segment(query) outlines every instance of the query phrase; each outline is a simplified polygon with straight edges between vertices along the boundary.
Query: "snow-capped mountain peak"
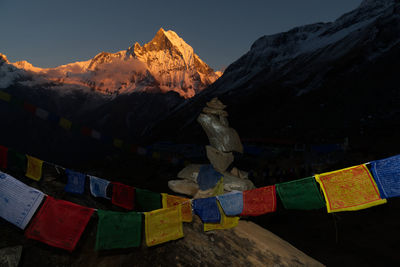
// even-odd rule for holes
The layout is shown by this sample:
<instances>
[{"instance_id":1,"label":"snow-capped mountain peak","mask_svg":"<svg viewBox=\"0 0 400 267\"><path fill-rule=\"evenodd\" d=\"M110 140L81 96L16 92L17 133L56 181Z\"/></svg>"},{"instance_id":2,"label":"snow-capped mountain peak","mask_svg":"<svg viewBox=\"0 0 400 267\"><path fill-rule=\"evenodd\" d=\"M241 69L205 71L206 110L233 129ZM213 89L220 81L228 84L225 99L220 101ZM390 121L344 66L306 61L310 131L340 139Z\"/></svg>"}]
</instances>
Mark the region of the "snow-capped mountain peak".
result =
<instances>
[{"instance_id":1,"label":"snow-capped mountain peak","mask_svg":"<svg viewBox=\"0 0 400 267\"><path fill-rule=\"evenodd\" d=\"M137 42L131 47L125 50L114 53L104 52L99 53L92 60L72 63L53 68L46 69L38 68L26 61L11 63L14 67L27 71L32 74L33 80L29 80L29 84L38 84L49 81L57 83L57 88L63 89L63 85L86 88L110 95L142 91L175 91L185 98L191 97L212 83L221 76L221 72L215 72L195 54L193 48L189 45L173 31L166 31L161 28L150 42L142 46Z\"/></svg>"}]
</instances>

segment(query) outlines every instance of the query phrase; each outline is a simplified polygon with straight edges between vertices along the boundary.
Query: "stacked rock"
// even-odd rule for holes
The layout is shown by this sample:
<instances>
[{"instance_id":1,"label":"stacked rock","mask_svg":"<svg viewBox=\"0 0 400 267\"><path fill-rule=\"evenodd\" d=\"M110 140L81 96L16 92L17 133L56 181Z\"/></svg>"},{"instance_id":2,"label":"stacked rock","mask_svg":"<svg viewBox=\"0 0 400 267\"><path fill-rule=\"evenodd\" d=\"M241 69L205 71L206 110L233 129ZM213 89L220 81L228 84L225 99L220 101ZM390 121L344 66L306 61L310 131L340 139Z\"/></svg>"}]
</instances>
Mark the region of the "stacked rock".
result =
<instances>
[{"instance_id":1,"label":"stacked rock","mask_svg":"<svg viewBox=\"0 0 400 267\"><path fill-rule=\"evenodd\" d=\"M239 136L235 130L230 127L227 119L228 113L224 110L226 107L218 98L214 98L208 102L197 119L209 138L210 145L206 145L206 154L212 166L213 172L206 165L196 164L190 164L178 173L178 177L184 180L173 180L168 182L169 188L175 192L194 196L195 198L212 196L214 194L216 183L211 188L204 188L200 180L205 175L222 177L223 188L225 192L229 192L233 190L237 190L242 191L254 188L253 184L248 178L248 173L231 166L234 160L233 150L243 154L243 148Z\"/></svg>"}]
</instances>

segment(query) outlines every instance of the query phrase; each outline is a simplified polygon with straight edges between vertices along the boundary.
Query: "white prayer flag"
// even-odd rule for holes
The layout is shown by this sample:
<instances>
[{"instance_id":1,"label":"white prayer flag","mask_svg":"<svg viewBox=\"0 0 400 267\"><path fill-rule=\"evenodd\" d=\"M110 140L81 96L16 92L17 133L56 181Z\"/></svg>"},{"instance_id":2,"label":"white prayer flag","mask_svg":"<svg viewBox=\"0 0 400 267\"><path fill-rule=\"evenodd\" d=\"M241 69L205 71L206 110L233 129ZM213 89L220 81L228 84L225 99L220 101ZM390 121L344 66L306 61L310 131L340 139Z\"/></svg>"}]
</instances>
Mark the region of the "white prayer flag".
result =
<instances>
[{"instance_id":1,"label":"white prayer flag","mask_svg":"<svg viewBox=\"0 0 400 267\"><path fill-rule=\"evenodd\" d=\"M44 195L42 192L23 183L9 175L2 172L0 172L0 216L11 223L22 229L24 229L31 219L43 199Z\"/></svg>"}]
</instances>

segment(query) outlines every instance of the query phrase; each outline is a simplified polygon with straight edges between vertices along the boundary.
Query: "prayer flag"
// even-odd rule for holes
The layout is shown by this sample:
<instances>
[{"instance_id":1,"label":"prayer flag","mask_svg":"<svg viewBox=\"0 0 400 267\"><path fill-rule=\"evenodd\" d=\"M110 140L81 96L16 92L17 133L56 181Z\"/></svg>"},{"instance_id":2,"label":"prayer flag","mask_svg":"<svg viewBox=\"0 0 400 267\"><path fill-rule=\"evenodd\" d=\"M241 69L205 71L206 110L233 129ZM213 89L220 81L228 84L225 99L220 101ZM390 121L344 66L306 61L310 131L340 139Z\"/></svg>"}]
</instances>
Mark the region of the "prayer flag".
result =
<instances>
[{"instance_id":1,"label":"prayer flag","mask_svg":"<svg viewBox=\"0 0 400 267\"><path fill-rule=\"evenodd\" d=\"M24 102L24 106L23 106L25 110L34 114L35 114L36 110L36 106L33 105L27 102Z\"/></svg>"},{"instance_id":2,"label":"prayer flag","mask_svg":"<svg viewBox=\"0 0 400 267\"><path fill-rule=\"evenodd\" d=\"M183 237L183 232L181 212L181 206L179 205L168 208L156 210L149 212L145 212L145 228L146 242L147 246L152 246L172 240L175 240Z\"/></svg>"},{"instance_id":3,"label":"prayer flag","mask_svg":"<svg viewBox=\"0 0 400 267\"><path fill-rule=\"evenodd\" d=\"M384 198L396 197L400 196L400 155L395 156L384 159L371 162L371 171L373 176L375 180L381 195Z\"/></svg>"},{"instance_id":4,"label":"prayer flag","mask_svg":"<svg viewBox=\"0 0 400 267\"><path fill-rule=\"evenodd\" d=\"M14 95L11 99L10 103L15 107L22 108L24 104L24 101L20 99L15 97Z\"/></svg>"},{"instance_id":5,"label":"prayer flag","mask_svg":"<svg viewBox=\"0 0 400 267\"><path fill-rule=\"evenodd\" d=\"M200 217L204 224L205 223L219 223L221 219L221 215L218 208L216 197L211 197L207 198L193 199L193 209L196 214Z\"/></svg>"},{"instance_id":6,"label":"prayer flag","mask_svg":"<svg viewBox=\"0 0 400 267\"><path fill-rule=\"evenodd\" d=\"M12 149L9 149L8 152L7 163L7 168L11 170L19 175L23 176L26 172L27 162L26 155L24 154L19 153Z\"/></svg>"},{"instance_id":7,"label":"prayer flag","mask_svg":"<svg viewBox=\"0 0 400 267\"><path fill-rule=\"evenodd\" d=\"M96 245L96 250L122 248L139 247L141 242L142 219L142 215L140 213L132 212L118 212L112 211L98 210L97 212L99 219L97 228Z\"/></svg>"},{"instance_id":8,"label":"prayer flag","mask_svg":"<svg viewBox=\"0 0 400 267\"><path fill-rule=\"evenodd\" d=\"M91 136L91 131L93 131L89 128L85 126L84 125L81 129L81 133L86 136Z\"/></svg>"},{"instance_id":9,"label":"prayer flag","mask_svg":"<svg viewBox=\"0 0 400 267\"><path fill-rule=\"evenodd\" d=\"M47 120L49 116L49 112L40 108L37 108L35 112L35 115L40 118L44 120Z\"/></svg>"},{"instance_id":10,"label":"prayer flag","mask_svg":"<svg viewBox=\"0 0 400 267\"><path fill-rule=\"evenodd\" d=\"M232 191L232 192L225 194L217 196L217 198L224 212L227 216L233 216L241 214L243 210L243 193L240 191Z\"/></svg>"},{"instance_id":11,"label":"prayer flag","mask_svg":"<svg viewBox=\"0 0 400 267\"><path fill-rule=\"evenodd\" d=\"M192 220L192 208L191 204L190 199L177 196L171 195L164 193L162 193L162 200L163 208L167 208L172 207L177 205L181 205L182 221L185 222L191 222Z\"/></svg>"},{"instance_id":12,"label":"prayer flag","mask_svg":"<svg viewBox=\"0 0 400 267\"><path fill-rule=\"evenodd\" d=\"M240 218L240 217L237 216L233 217L229 216L229 217L225 215L219 203L217 203L221 216L221 221L218 223L204 223L204 231L207 231L221 229L228 229L236 227Z\"/></svg>"},{"instance_id":13,"label":"prayer flag","mask_svg":"<svg viewBox=\"0 0 400 267\"><path fill-rule=\"evenodd\" d=\"M206 190L212 188L216 185L223 175L215 170L212 165L204 165L200 168L199 173L197 178L197 182L199 185L200 190Z\"/></svg>"},{"instance_id":14,"label":"prayer flag","mask_svg":"<svg viewBox=\"0 0 400 267\"><path fill-rule=\"evenodd\" d=\"M26 174L25 176L34 180L38 181L41 179L42 175L42 170L43 160L27 155L26 155L28 162Z\"/></svg>"},{"instance_id":15,"label":"prayer flag","mask_svg":"<svg viewBox=\"0 0 400 267\"><path fill-rule=\"evenodd\" d=\"M143 147L138 147L137 150L137 154L142 155L143 155L143 156L147 154L147 149Z\"/></svg>"},{"instance_id":16,"label":"prayer flag","mask_svg":"<svg viewBox=\"0 0 400 267\"><path fill-rule=\"evenodd\" d=\"M74 249L82 234L94 211L94 209L81 206L67 201L55 199L53 197L47 196L43 205L39 210L36 216L32 219L31 223L27 228L25 235L28 238L37 240L45 243L49 245L71 251Z\"/></svg>"},{"instance_id":17,"label":"prayer flag","mask_svg":"<svg viewBox=\"0 0 400 267\"><path fill-rule=\"evenodd\" d=\"M319 209L325 206L325 203L320 193L316 183L314 177L310 177L302 179L279 184L276 185L276 189L285 208L288 209L295 209L304 210Z\"/></svg>"},{"instance_id":18,"label":"prayer flag","mask_svg":"<svg viewBox=\"0 0 400 267\"><path fill-rule=\"evenodd\" d=\"M99 178L94 176L89 176L90 180L90 188L91 194L95 197L101 197L105 198L110 199L107 195L107 188L110 183L110 182L104 179Z\"/></svg>"},{"instance_id":19,"label":"prayer flag","mask_svg":"<svg viewBox=\"0 0 400 267\"><path fill-rule=\"evenodd\" d=\"M161 156L161 153L159 152L153 152L152 154L152 158L155 159L160 160Z\"/></svg>"},{"instance_id":20,"label":"prayer flag","mask_svg":"<svg viewBox=\"0 0 400 267\"><path fill-rule=\"evenodd\" d=\"M5 169L7 168L7 162L8 148L0 145L0 168Z\"/></svg>"},{"instance_id":21,"label":"prayer flag","mask_svg":"<svg viewBox=\"0 0 400 267\"><path fill-rule=\"evenodd\" d=\"M53 123L55 124L59 124L60 118L61 117L57 115L52 113L49 113L48 120Z\"/></svg>"},{"instance_id":22,"label":"prayer flag","mask_svg":"<svg viewBox=\"0 0 400 267\"><path fill-rule=\"evenodd\" d=\"M59 126L67 130L70 130L72 125L72 122L69 120L65 118L61 117L59 122Z\"/></svg>"},{"instance_id":23,"label":"prayer flag","mask_svg":"<svg viewBox=\"0 0 400 267\"><path fill-rule=\"evenodd\" d=\"M223 178L220 178L220 179L217 184L214 188L212 192L212 196L216 196L221 195L224 193L224 189Z\"/></svg>"},{"instance_id":24,"label":"prayer flag","mask_svg":"<svg viewBox=\"0 0 400 267\"><path fill-rule=\"evenodd\" d=\"M84 192L85 187L86 175L78 172L73 171L69 169L66 169L65 171L68 179L67 183L64 189L66 192L79 194L83 194Z\"/></svg>"},{"instance_id":25,"label":"prayer flag","mask_svg":"<svg viewBox=\"0 0 400 267\"><path fill-rule=\"evenodd\" d=\"M101 140L101 133L95 130L92 130L91 137L92 135L92 138L99 140Z\"/></svg>"},{"instance_id":26,"label":"prayer flag","mask_svg":"<svg viewBox=\"0 0 400 267\"><path fill-rule=\"evenodd\" d=\"M276 196L275 185L271 186L267 186L251 190L247 190L243 192L243 210L241 215L246 216L256 216L276 211Z\"/></svg>"},{"instance_id":27,"label":"prayer flag","mask_svg":"<svg viewBox=\"0 0 400 267\"><path fill-rule=\"evenodd\" d=\"M112 198L112 202L114 205L122 207L129 210L133 210L134 206L135 196L135 189L134 187L122 184L123 183L112 182L113 190Z\"/></svg>"},{"instance_id":28,"label":"prayer flag","mask_svg":"<svg viewBox=\"0 0 400 267\"><path fill-rule=\"evenodd\" d=\"M11 98L11 95L7 93L0 90L0 99L7 102L10 102Z\"/></svg>"},{"instance_id":29,"label":"prayer flag","mask_svg":"<svg viewBox=\"0 0 400 267\"><path fill-rule=\"evenodd\" d=\"M160 193L156 193L148 190L136 188L135 194L136 200L138 205L137 210L144 211L150 211L160 209L162 208L162 202Z\"/></svg>"},{"instance_id":30,"label":"prayer flag","mask_svg":"<svg viewBox=\"0 0 400 267\"><path fill-rule=\"evenodd\" d=\"M4 173L0 172L0 216L11 223L22 229L24 229L29 222L42 201L44 194L40 191L31 187L30 187L9 175Z\"/></svg>"},{"instance_id":31,"label":"prayer flag","mask_svg":"<svg viewBox=\"0 0 400 267\"><path fill-rule=\"evenodd\" d=\"M113 141L114 146L120 148L122 148L123 144L123 141L120 139L115 138Z\"/></svg>"},{"instance_id":32,"label":"prayer flag","mask_svg":"<svg viewBox=\"0 0 400 267\"><path fill-rule=\"evenodd\" d=\"M320 183L322 189L326 200L328 213L341 211L358 210L381 204L386 203L386 199L381 199L376 184L365 164L356 166L336 171L320 174L315 176L317 181Z\"/></svg>"}]
</instances>

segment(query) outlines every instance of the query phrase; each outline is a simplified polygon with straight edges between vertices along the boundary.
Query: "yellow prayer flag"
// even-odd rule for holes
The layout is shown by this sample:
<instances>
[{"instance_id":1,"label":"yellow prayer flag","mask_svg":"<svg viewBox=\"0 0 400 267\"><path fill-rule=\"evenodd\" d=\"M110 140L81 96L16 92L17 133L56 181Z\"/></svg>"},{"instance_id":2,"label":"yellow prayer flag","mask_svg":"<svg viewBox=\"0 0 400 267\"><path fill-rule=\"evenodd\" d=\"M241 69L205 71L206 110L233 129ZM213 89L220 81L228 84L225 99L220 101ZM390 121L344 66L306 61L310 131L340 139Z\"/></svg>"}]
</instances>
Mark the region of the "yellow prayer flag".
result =
<instances>
[{"instance_id":1,"label":"yellow prayer flag","mask_svg":"<svg viewBox=\"0 0 400 267\"><path fill-rule=\"evenodd\" d=\"M321 186L326 200L328 213L342 211L360 210L377 205L386 203L386 199L381 198L376 184L371 174L365 164L356 166L336 171L315 175L316 179Z\"/></svg>"},{"instance_id":2,"label":"yellow prayer flag","mask_svg":"<svg viewBox=\"0 0 400 267\"><path fill-rule=\"evenodd\" d=\"M28 160L26 175L28 177L34 180L38 181L41 179L42 173L42 169L43 161L37 158L27 155L26 156Z\"/></svg>"},{"instance_id":3,"label":"yellow prayer flag","mask_svg":"<svg viewBox=\"0 0 400 267\"><path fill-rule=\"evenodd\" d=\"M114 146L120 148L122 148L123 145L123 141L120 139L115 138L113 142Z\"/></svg>"},{"instance_id":4,"label":"yellow prayer flag","mask_svg":"<svg viewBox=\"0 0 400 267\"><path fill-rule=\"evenodd\" d=\"M11 95L5 92L1 91L0 92L0 99L7 102L10 102L11 98Z\"/></svg>"},{"instance_id":5,"label":"yellow prayer flag","mask_svg":"<svg viewBox=\"0 0 400 267\"><path fill-rule=\"evenodd\" d=\"M207 231L221 229L228 229L236 227L240 218L239 216L226 216L219 202L217 200L218 207L221 215L221 219L220 223L204 223L204 231Z\"/></svg>"},{"instance_id":6,"label":"yellow prayer flag","mask_svg":"<svg viewBox=\"0 0 400 267\"><path fill-rule=\"evenodd\" d=\"M152 246L172 240L175 240L183 237L183 232L181 210L181 206L177 205L170 208L162 209L155 210L150 212L145 212L145 230L146 242L147 246Z\"/></svg>"},{"instance_id":7,"label":"yellow prayer flag","mask_svg":"<svg viewBox=\"0 0 400 267\"><path fill-rule=\"evenodd\" d=\"M177 196L171 195L165 193L161 193L162 197L162 202L163 208L167 208L172 207L177 205L181 205L181 209L182 219L183 222L191 222L192 220L192 209L191 204L189 199Z\"/></svg>"},{"instance_id":8,"label":"yellow prayer flag","mask_svg":"<svg viewBox=\"0 0 400 267\"><path fill-rule=\"evenodd\" d=\"M223 178L221 178L216 185L213 190L212 195L212 196L216 196L224 194L224 189Z\"/></svg>"},{"instance_id":9,"label":"yellow prayer flag","mask_svg":"<svg viewBox=\"0 0 400 267\"><path fill-rule=\"evenodd\" d=\"M160 152L153 152L152 154L152 158L155 159L159 160L161 157L161 156Z\"/></svg>"},{"instance_id":10,"label":"yellow prayer flag","mask_svg":"<svg viewBox=\"0 0 400 267\"><path fill-rule=\"evenodd\" d=\"M60 118L59 125L61 127L67 130L70 130L72 125L72 122L67 119L63 118Z\"/></svg>"}]
</instances>

